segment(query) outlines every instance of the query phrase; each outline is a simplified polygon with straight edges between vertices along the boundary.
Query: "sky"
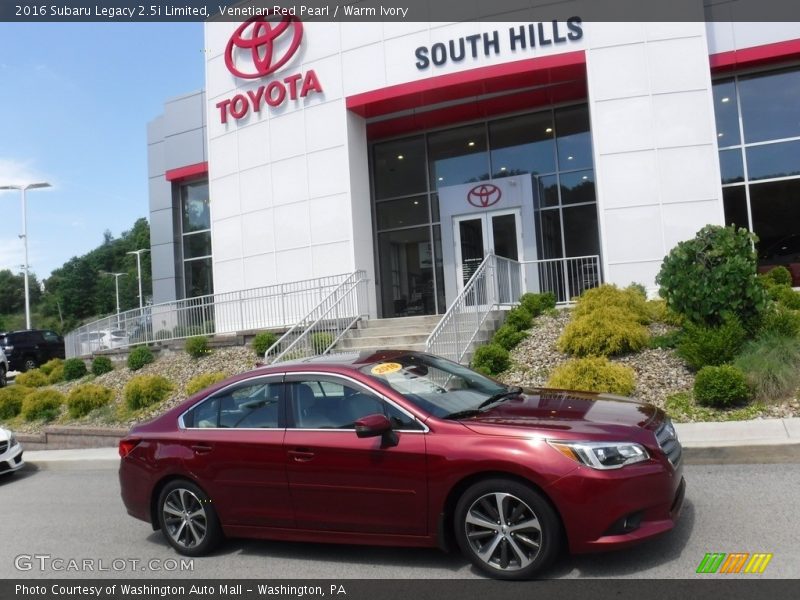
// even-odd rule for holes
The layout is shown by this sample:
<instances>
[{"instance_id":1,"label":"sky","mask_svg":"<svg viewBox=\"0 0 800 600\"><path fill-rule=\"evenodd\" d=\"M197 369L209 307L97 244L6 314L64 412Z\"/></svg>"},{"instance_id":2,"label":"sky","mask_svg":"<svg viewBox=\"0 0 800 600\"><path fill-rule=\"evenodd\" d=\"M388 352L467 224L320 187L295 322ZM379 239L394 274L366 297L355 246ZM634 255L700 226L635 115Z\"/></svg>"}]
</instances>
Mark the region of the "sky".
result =
<instances>
[{"instance_id":1,"label":"sky","mask_svg":"<svg viewBox=\"0 0 800 600\"><path fill-rule=\"evenodd\" d=\"M52 189L27 191L29 256L30 269L41 280L74 256L82 255L101 244L106 229L117 237L139 218L149 217L146 124L162 113L165 100L204 88L203 23L0 23L0 186L45 181L52 184ZM0 268L20 272L23 259L21 192L4 191L0 193Z\"/></svg>"}]
</instances>

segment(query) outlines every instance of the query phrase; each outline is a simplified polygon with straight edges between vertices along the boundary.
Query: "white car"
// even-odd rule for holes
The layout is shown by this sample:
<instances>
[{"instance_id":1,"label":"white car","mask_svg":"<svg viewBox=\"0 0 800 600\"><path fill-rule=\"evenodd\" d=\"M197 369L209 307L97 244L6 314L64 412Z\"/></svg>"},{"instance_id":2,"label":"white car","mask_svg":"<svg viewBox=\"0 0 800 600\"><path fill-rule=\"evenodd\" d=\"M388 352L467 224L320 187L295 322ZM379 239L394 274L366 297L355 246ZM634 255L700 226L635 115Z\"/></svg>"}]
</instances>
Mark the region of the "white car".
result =
<instances>
[{"instance_id":1,"label":"white car","mask_svg":"<svg viewBox=\"0 0 800 600\"><path fill-rule=\"evenodd\" d=\"M0 347L0 388L4 387L7 384L8 364L7 358L4 352L2 347Z\"/></svg>"},{"instance_id":2,"label":"white car","mask_svg":"<svg viewBox=\"0 0 800 600\"><path fill-rule=\"evenodd\" d=\"M16 472L24 466L24 462L22 456L23 452L21 446L12 432L0 427L0 475Z\"/></svg>"},{"instance_id":3,"label":"white car","mask_svg":"<svg viewBox=\"0 0 800 600\"><path fill-rule=\"evenodd\" d=\"M87 355L97 351L106 350L126 346L129 344L127 333L123 330L110 330L106 329L95 331L82 333L79 335L80 349L82 355Z\"/></svg>"}]
</instances>

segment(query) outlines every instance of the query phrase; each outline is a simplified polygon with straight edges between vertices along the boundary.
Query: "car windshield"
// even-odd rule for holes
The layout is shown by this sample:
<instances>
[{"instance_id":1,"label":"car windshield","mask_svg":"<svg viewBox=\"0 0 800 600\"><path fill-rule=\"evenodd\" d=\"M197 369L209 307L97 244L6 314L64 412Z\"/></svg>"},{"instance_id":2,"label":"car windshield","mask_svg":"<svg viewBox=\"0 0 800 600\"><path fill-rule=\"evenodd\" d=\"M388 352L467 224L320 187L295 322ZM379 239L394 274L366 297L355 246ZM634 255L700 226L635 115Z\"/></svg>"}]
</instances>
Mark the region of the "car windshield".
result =
<instances>
[{"instance_id":1,"label":"car windshield","mask_svg":"<svg viewBox=\"0 0 800 600\"><path fill-rule=\"evenodd\" d=\"M409 354L374 363L361 368L361 372L386 384L423 410L437 417L456 415L462 412L476 410L490 398L507 392L508 388L459 364L434 356L419 354Z\"/></svg>"}]
</instances>

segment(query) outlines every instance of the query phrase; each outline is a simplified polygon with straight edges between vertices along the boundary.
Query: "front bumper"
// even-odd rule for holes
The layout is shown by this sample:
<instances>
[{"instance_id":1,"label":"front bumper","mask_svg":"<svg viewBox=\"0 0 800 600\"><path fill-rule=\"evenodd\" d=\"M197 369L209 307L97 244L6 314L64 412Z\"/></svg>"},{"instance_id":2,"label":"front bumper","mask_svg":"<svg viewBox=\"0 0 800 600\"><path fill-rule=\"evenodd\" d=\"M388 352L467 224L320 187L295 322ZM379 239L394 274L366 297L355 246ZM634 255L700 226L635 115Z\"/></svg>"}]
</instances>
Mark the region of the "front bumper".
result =
<instances>
[{"instance_id":1,"label":"front bumper","mask_svg":"<svg viewBox=\"0 0 800 600\"><path fill-rule=\"evenodd\" d=\"M18 443L15 446L6 448L0 455L0 475L17 471L24 466L22 445Z\"/></svg>"}]
</instances>

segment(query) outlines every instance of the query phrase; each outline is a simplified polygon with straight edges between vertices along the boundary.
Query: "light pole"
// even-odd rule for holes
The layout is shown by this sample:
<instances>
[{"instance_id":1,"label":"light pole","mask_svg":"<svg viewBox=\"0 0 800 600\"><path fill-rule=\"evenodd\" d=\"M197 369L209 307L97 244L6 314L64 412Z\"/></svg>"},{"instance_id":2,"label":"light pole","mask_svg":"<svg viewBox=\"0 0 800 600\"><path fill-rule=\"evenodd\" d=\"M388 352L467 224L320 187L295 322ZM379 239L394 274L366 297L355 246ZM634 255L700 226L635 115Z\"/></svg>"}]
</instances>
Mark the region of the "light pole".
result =
<instances>
[{"instance_id":1,"label":"light pole","mask_svg":"<svg viewBox=\"0 0 800 600\"><path fill-rule=\"evenodd\" d=\"M128 275L125 273L119 273L103 271L99 271L101 275L114 276L115 278L115 287L116 303L117 325L118 329L120 326L119 317L120 313L119 292L119 277Z\"/></svg>"},{"instance_id":2,"label":"light pole","mask_svg":"<svg viewBox=\"0 0 800 600\"><path fill-rule=\"evenodd\" d=\"M24 242L24 281L25 303L26 329L31 329L30 307L29 284L29 277L28 273L29 269L28 250L27 223L26 196L26 191L30 189L49 188L52 184L45 182L39 182L21 185L8 185L0 186L0 190L20 190L21 194L23 231L20 236Z\"/></svg>"},{"instance_id":3,"label":"light pole","mask_svg":"<svg viewBox=\"0 0 800 600\"><path fill-rule=\"evenodd\" d=\"M141 276L141 254L150 250L148 249L138 249L138 250L126 252L130 254L136 255L137 265L137 273L139 294L140 314L143 309L142 277Z\"/></svg>"}]
</instances>

